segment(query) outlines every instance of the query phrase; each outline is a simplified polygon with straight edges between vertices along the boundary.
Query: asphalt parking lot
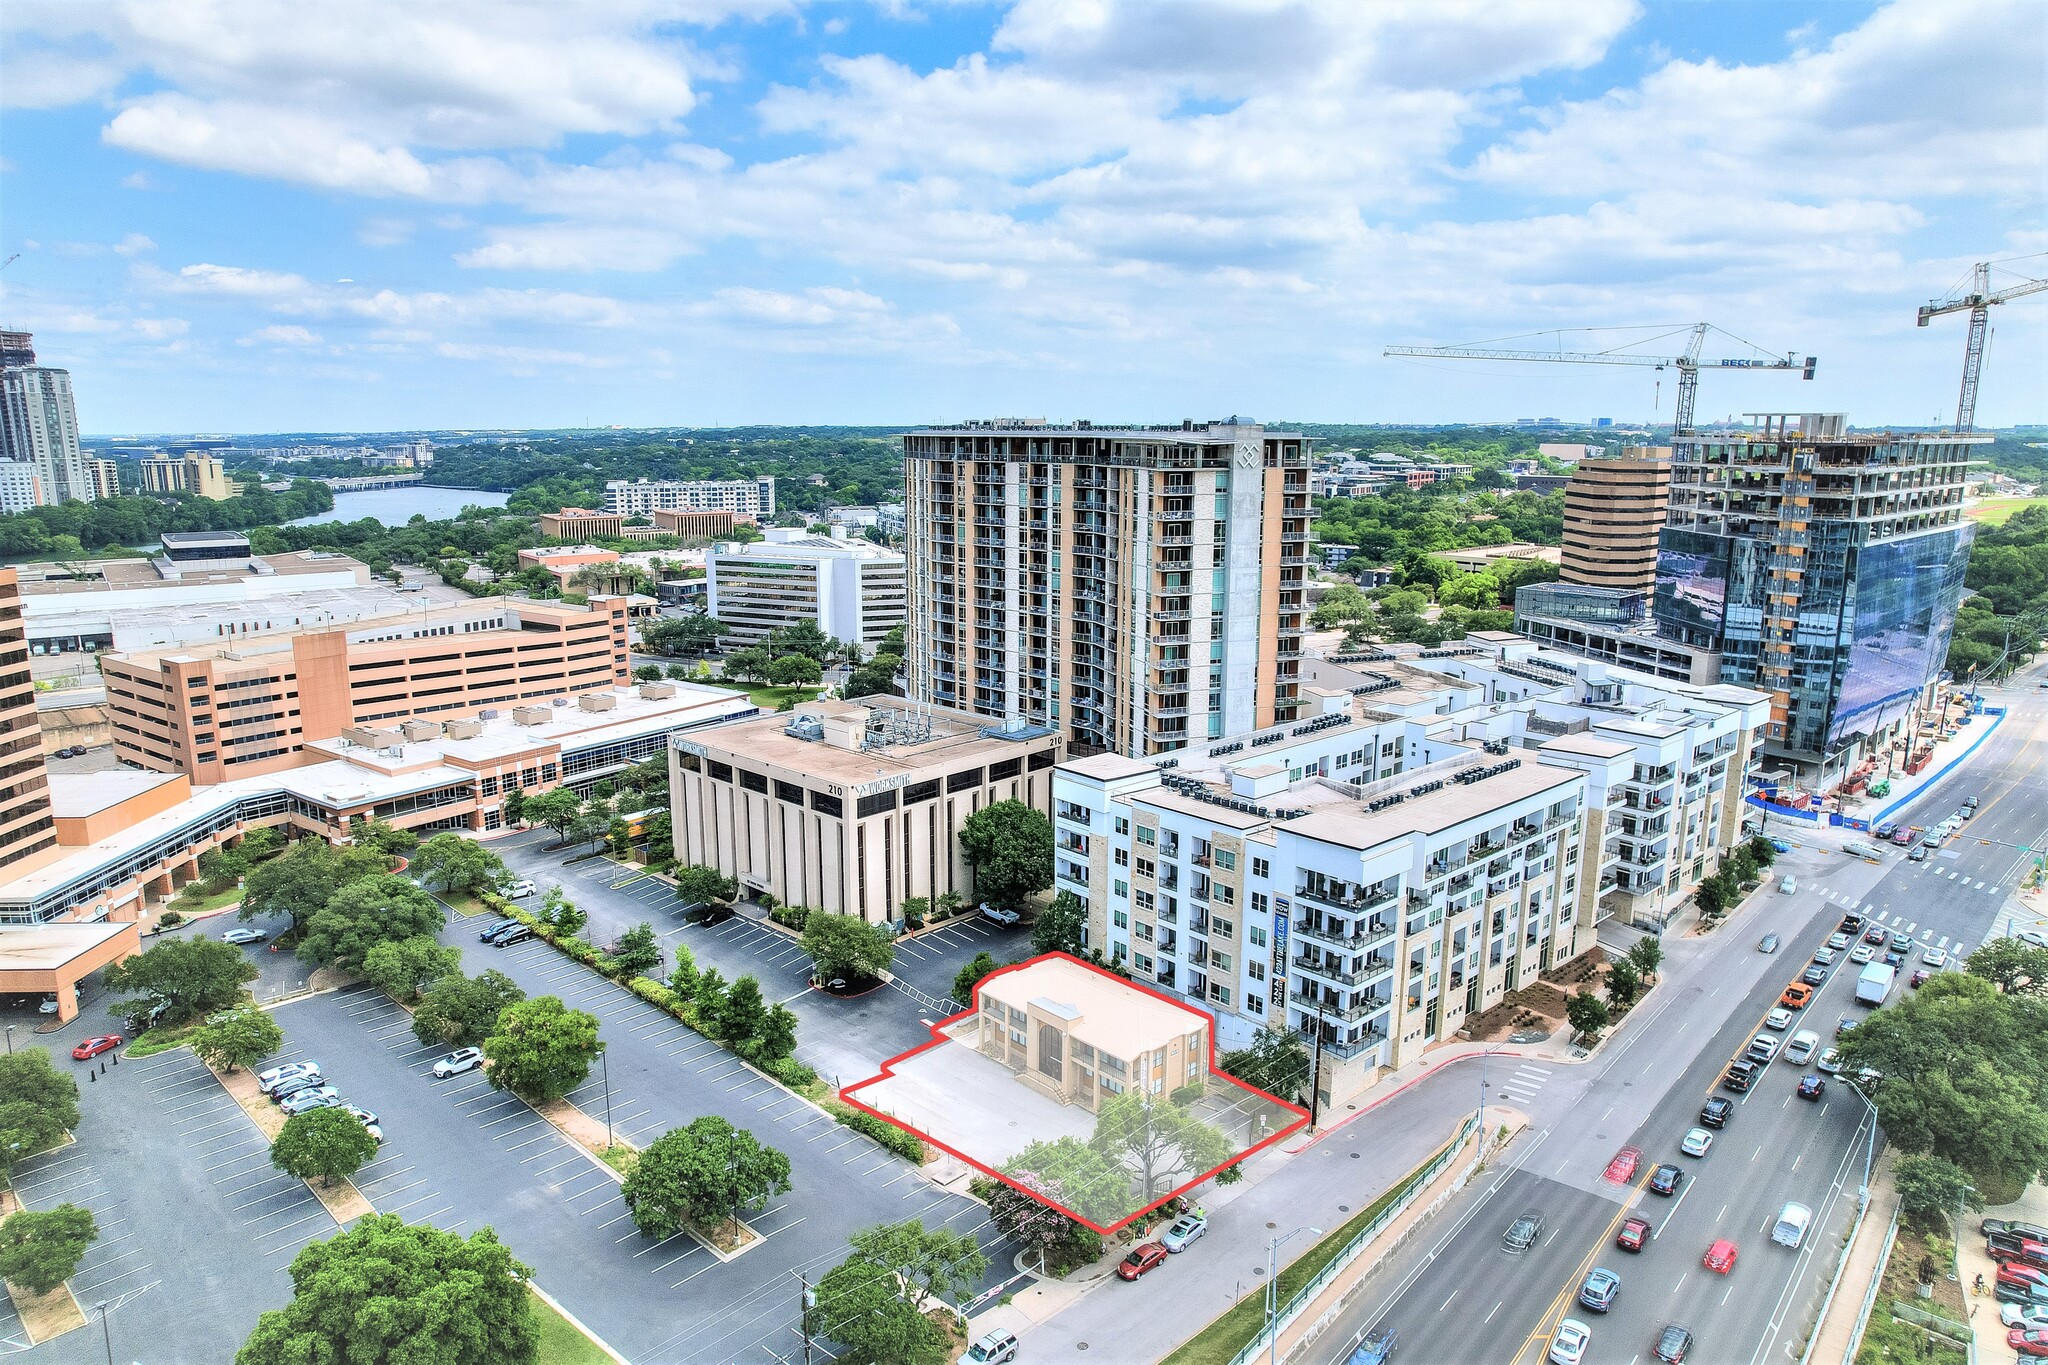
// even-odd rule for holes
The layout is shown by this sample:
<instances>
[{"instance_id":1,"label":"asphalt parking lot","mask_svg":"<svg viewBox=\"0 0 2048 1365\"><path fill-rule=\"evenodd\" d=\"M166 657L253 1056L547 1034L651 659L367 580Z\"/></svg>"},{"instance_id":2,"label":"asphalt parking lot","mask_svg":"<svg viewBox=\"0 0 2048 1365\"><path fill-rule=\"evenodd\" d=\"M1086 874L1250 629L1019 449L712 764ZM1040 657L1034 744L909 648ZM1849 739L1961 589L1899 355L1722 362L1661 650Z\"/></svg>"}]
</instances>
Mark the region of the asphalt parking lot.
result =
<instances>
[{"instance_id":1,"label":"asphalt parking lot","mask_svg":"<svg viewBox=\"0 0 2048 1365\"><path fill-rule=\"evenodd\" d=\"M1013 1251L998 1238L980 1203L936 1189L918 1170L766 1079L677 1021L537 941L499 950L480 946L471 932L464 944L467 971L496 966L532 995L551 994L600 1018L607 1064L570 1098L602 1122L608 1073L611 1120L618 1133L641 1145L704 1114L719 1114L790 1156L793 1188L749 1221L767 1240L724 1264L688 1238L650 1245L630 1225L618 1200L580 1214L584 1228L527 1237L510 1218L487 1215L550 1291L638 1365L672 1365L700 1361L768 1365L798 1345L792 1329L799 1271L814 1279L845 1259L848 1235L862 1228L912 1217L971 1233L982 1242L992 1264L984 1288L1010 1276ZM297 1042L299 1029L287 1020L304 1012L329 1013L329 996L279 1010ZM407 1144L404 1124L432 1120L362 1102L401 1127L389 1144ZM564 1281L558 1265L588 1266L589 1289ZM422 1052L415 1064L429 1065L433 1054Z\"/></svg>"},{"instance_id":2,"label":"asphalt parking lot","mask_svg":"<svg viewBox=\"0 0 2048 1365\"><path fill-rule=\"evenodd\" d=\"M281 1305L289 1297L288 1265L302 1247L337 1230L331 1217L303 1183L273 1170L262 1133L196 1058L182 1050L122 1063L87 1081L98 1064L70 1061L69 1046L105 1026L95 1021L47 1040L60 1067L73 1068L80 1081L82 1119L76 1144L21 1162L13 1181L28 1207L42 1209L69 1202L92 1210L100 1236L69 1283L95 1323L36 1349L38 1360L95 1365L106 1358L107 1338L121 1360L229 1360L264 1309ZM93 1309L102 1300L108 1304L105 1338Z\"/></svg>"}]
</instances>

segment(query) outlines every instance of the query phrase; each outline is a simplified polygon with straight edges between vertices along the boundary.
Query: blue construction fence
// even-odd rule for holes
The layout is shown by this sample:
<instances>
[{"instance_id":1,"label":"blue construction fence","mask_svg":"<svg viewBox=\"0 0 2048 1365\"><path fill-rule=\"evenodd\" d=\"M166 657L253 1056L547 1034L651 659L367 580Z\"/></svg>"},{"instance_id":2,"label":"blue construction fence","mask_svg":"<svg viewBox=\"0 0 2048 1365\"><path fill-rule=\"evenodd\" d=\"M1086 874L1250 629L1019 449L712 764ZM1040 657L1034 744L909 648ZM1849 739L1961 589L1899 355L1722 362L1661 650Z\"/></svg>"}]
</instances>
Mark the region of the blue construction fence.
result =
<instances>
[{"instance_id":1,"label":"blue construction fence","mask_svg":"<svg viewBox=\"0 0 2048 1365\"><path fill-rule=\"evenodd\" d=\"M1871 817L1846 816L1838 812L1821 812L1795 809L1768 799L1777 792L1775 786L1763 787L1747 796L1748 805L1785 818L1861 831L1890 818L1926 793L1929 787L1944 778L1976 752L2002 724L2006 715L2005 708L1985 707L1978 713L1991 719L1974 736L1964 750L1952 757L1914 789Z\"/></svg>"}]
</instances>

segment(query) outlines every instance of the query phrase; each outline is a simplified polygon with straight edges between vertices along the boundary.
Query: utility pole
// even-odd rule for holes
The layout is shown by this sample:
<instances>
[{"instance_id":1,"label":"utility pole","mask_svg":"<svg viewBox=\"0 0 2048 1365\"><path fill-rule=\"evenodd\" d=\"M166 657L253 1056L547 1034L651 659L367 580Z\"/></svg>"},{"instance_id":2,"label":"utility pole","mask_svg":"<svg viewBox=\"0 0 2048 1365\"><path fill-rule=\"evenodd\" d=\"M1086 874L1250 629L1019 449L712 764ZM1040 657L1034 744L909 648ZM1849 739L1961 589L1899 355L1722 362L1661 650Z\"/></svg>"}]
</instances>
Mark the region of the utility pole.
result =
<instances>
[{"instance_id":1,"label":"utility pole","mask_svg":"<svg viewBox=\"0 0 2048 1365\"><path fill-rule=\"evenodd\" d=\"M803 1357L804 1365L811 1365L812 1357L812 1338L810 1329L809 1316L815 1307L815 1295L802 1271L797 1273L800 1283L800 1328L803 1344Z\"/></svg>"}]
</instances>

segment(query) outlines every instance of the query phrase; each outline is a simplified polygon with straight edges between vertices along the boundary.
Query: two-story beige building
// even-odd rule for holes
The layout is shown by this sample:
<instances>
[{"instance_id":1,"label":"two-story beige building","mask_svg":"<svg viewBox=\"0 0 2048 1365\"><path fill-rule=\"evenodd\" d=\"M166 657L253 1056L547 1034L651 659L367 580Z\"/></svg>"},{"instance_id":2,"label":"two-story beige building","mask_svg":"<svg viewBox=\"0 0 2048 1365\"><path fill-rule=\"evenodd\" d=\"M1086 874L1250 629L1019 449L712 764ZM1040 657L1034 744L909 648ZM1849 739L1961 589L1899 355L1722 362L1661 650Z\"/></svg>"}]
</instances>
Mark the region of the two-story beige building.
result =
<instances>
[{"instance_id":1,"label":"two-story beige building","mask_svg":"<svg viewBox=\"0 0 2048 1365\"><path fill-rule=\"evenodd\" d=\"M1049 955L1018 969L984 979L978 991L978 1029L974 1043L983 1054L1007 1066L1017 1079L1060 1103L1095 1111L1105 1097L1128 1091L1161 1098L1187 1085L1205 1083L1209 1058L1209 1026L1206 1018L1064 956Z\"/></svg>"}]
</instances>

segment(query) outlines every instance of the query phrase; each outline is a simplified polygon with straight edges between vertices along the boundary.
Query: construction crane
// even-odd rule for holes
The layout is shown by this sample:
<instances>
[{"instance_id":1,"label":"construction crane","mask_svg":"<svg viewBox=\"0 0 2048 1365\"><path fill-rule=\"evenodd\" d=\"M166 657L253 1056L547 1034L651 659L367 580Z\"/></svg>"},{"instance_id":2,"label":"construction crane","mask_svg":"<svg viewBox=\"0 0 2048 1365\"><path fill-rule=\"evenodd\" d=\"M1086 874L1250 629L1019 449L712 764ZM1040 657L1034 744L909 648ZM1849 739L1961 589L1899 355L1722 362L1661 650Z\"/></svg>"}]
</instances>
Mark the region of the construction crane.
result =
<instances>
[{"instance_id":1,"label":"construction crane","mask_svg":"<svg viewBox=\"0 0 2048 1365\"><path fill-rule=\"evenodd\" d=\"M1709 331L1721 331L1704 322L1602 350L1586 351L1506 349L1490 345L1433 347L1387 347L1384 355L1643 366L1677 369L1679 380L1674 432L1683 433L1692 431L1699 371L1703 369L1761 371L1800 371L1802 379L1813 379L1818 359L1808 355L1803 360L1790 352L1779 358L1725 332L1721 333L1758 353L1755 357L1712 360L1699 359ZM1678 355L1651 354L1631 349L1674 337L1685 332L1689 337ZM1566 330L1532 335L1564 337ZM1571 329L1582 331L1645 330L1643 329Z\"/></svg>"},{"instance_id":2,"label":"construction crane","mask_svg":"<svg viewBox=\"0 0 2048 1365\"><path fill-rule=\"evenodd\" d=\"M2048 280L2030 279L1996 292L1991 291L1990 268L2000 262L1979 262L1973 268L1972 286L1968 292L1934 300L1919 308L1917 326L1924 327L1936 316L1968 310L1970 317L1955 427L1958 433L1968 433L1973 429L1975 404L1988 332L1988 311L1990 306L2032 293L2048 289Z\"/></svg>"}]
</instances>

